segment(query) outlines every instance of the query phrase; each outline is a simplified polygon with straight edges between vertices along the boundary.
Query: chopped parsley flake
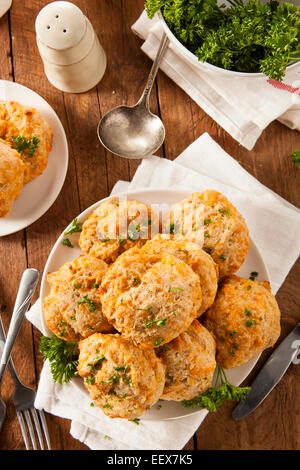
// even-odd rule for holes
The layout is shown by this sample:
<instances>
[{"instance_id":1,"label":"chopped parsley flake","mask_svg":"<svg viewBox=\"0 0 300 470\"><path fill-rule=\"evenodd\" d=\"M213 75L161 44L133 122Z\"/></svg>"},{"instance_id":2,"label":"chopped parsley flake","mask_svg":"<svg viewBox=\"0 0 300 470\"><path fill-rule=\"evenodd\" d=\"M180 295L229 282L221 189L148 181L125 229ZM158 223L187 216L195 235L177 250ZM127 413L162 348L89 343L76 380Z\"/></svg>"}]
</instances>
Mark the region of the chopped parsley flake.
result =
<instances>
[{"instance_id":1,"label":"chopped parsley flake","mask_svg":"<svg viewBox=\"0 0 300 470\"><path fill-rule=\"evenodd\" d=\"M74 247L70 240L68 239L70 238L65 238L62 243L63 245L68 247L70 248L74 248Z\"/></svg>"},{"instance_id":2,"label":"chopped parsley flake","mask_svg":"<svg viewBox=\"0 0 300 470\"><path fill-rule=\"evenodd\" d=\"M160 346L164 341L164 338L160 338L154 342L155 347L156 346Z\"/></svg>"},{"instance_id":3,"label":"chopped parsley flake","mask_svg":"<svg viewBox=\"0 0 300 470\"><path fill-rule=\"evenodd\" d=\"M85 303L89 306L90 310L90 312L94 312L96 309L97 308L95 303L90 300L87 296L84 296L83 299L78 301L78 305L80 305L84 303Z\"/></svg>"},{"instance_id":4,"label":"chopped parsley flake","mask_svg":"<svg viewBox=\"0 0 300 470\"><path fill-rule=\"evenodd\" d=\"M77 233L82 232L82 229L83 223L78 222L78 220L76 217L71 223L70 228L65 231L64 234L65 236L73 234L79 232Z\"/></svg>"},{"instance_id":5,"label":"chopped parsley flake","mask_svg":"<svg viewBox=\"0 0 300 470\"><path fill-rule=\"evenodd\" d=\"M202 223L203 226L205 226L211 223L212 222L211 219L204 219Z\"/></svg>"},{"instance_id":6,"label":"chopped parsley flake","mask_svg":"<svg viewBox=\"0 0 300 470\"><path fill-rule=\"evenodd\" d=\"M88 377L85 379L86 383L90 385L94 385L95 383L95 378L93 375L92 377Z\"/></svg>"},{"instance_id":7,"label":"chopped parsley flake","mask_svg":"<svg viewBox=\"0 0 300 470\"><path fill-rule=\"evenodd\" d=\"M220 261L221 260L225 261L226 259L226 257L223 253L220 257Z\"/></svg>"},{"instance_id":8,"label":"chopped parsley flake","mask_svg":"<svg viewBox=\"0 0 300 470\"><path fill-rule=\"evenodd\" d=\"M169 287L168 291L169 293L179 291L184 291L184 289L182 288L175 288Z\"/></svg>"},{"instance_id":9,"label":"chopped parsley flake","mask_svg":"<svg viewBox=\"0 0 300 470\"><path fill-rule=\"evenodd\" d=\"M140 419L139 418L135 418L131 420L127 420L134 423L137 425L141 424L140 423Z\"/></svg>"},{"instance_id":10,"label":"chopped parsley flake","mask_svg":"<svg viewBox=\"0 0 300 470\"><path fill-rule=\"evenodd\" d=\"M152 321L148 321L144 326L144 328L149 328L153 325L155 324L159 327L165 326L167 324L167 320L166 318L162 320Z\"/></svg>"}]
</instances>

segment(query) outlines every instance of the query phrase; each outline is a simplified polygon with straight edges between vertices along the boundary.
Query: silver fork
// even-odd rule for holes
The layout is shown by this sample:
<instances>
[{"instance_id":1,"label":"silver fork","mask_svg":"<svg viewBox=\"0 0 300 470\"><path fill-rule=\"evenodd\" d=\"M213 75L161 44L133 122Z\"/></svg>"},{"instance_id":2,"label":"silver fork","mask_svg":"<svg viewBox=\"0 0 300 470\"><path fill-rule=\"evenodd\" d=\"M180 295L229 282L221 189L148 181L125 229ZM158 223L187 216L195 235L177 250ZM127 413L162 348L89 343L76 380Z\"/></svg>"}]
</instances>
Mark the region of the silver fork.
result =
<instances>
[{"instance_id":1,"label":"silver fork","mask_svg":"<svg viewBox=\"0 0 300 470\"><path fill-rule=\"evenodd\" d=\"M30 444L26 428L25 421L26 421L33 449L37 451L37 443L31 418L32 416L41 449L44 450L43 434L41 428L43 429L46 442L49 450L50 448L50 441L45 417L43 411L34 409L34 403L36 394L34 390L24 386L19 380L10 356L14 344L38 281L39 275L37 270L29 269L24 272L20 285L9 329L7 341L2 322L0 317L0 346L2 346L3 352L0 363L0 387L7 364L15 384L15 391L13 397L13 402L15 407L26 449L30 450ZM0 398L0 431L4 420L6 412L6 406Z\"/></svg>"},{"instance_id":2,"label":"silver fork","mask_svg":"<svg viewBox=\"0 0 300 470\"><path fill-rule=\"evenodd\" d=\"M31 417L33 418L34 423L38 438L41 450L45 450L44 441L45 440L49 450L51 450L50 440L45 416L43 410L39 410L35 409L34 405L36 394L34 390L22 384L16 372L12 359L9 360L8 367L14 383L15 387L13 398L13 401L27 451L31 448L26 429L25 420L28 428L32 446L35 451L38 448L34 430ZM1 316L0 317L0 349L3 349L2 344L4 345L6 338Z\"/></svg>"}]
</instances>

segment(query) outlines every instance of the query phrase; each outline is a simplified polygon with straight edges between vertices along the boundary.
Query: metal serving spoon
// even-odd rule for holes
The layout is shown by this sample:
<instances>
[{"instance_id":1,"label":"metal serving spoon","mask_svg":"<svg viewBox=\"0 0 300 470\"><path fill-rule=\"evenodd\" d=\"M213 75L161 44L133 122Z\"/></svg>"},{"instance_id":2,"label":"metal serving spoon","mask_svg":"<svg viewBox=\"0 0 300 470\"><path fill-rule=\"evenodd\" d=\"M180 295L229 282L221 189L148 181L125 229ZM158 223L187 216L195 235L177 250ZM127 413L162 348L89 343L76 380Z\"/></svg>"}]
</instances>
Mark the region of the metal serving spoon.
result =
<instances>
[{"instance_id":1,"label":"metal serving spoon","mask_svg":"<svg viewBox=\"0 0 300 470\"><path fill-rule=\"evenodd\" d=\"M158 69L164 52L168 42L167 34L164 34L150 72L146 86L141 97L134 107L130 107L123 105L110 110L100 121L98 127L98 136L100 141L106 149L119 156L131 159L137 159L144 158L155 152L162 144L165 138L165 129L163 124L159 117L153 114L149 109L149 98Z\"/></svg>"},{"instance_id":2,"label":"metal serving spoon","mask_svg":"<svg viewBox=\"0 0 300 470\"><path fill-rule=\"evenodd\" d=\"M39 274L37 270L33 269L27 269L23 274L14 308L7 337L0 362L0 392L4 373L9 362L10 356L24 318L25 314L27 311L38 282ZM0 432L4 421L6 413L6 406L0 395Z\"/></svg>"}]
</instances>

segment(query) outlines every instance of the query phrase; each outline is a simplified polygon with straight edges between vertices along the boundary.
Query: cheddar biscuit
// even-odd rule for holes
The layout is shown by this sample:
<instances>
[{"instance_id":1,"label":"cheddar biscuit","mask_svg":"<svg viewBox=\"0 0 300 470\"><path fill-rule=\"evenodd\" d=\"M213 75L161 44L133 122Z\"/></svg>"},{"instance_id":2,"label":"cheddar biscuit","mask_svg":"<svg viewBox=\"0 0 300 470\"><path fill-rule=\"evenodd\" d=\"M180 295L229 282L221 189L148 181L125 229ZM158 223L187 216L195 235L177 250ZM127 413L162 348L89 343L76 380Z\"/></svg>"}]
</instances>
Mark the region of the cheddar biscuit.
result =
<instances>
[{"instance_id":1,"label":"cheddar biscuit","mask_svg":"<svg viewBox=\"0 0 300 470\"><path fill-rule=\"evenodd\" d=\"M215 353L216 349L215 341L207 329L195 319L188 329L175 339L157 351L158 356L163 359L166 366L166 381L163 393L160 399L178 401L191 399L204 392L211 387L214 371L216 367Z\"/></svg>"},{"instance_id":2,"label":"cheddar biscuit","mask_svg":"<svg viewBox=\"0 0 300 470\"><path fill-rule=\"evenodd\" d=\"M83 252L103 260L108 263L114 262L121 253L135 246L141 247L150 237L152 233L158 233L159 229L159 220L157 215L153 209L146 204L132 200L125 200L117 198L111 198L98 206L83 224L83 228L79 242Z\"/></svg>"},{"instance_id":3,"label":"cheddar biscuit","mask_svg":"<svg viewBox=\"0 0 300 470\"><path fill-rule=\"evenodd\" d=\"M267 348L274 345L280 334L280 312L275 298L271 291L270 286L268 282L259 282L235 276L231 276L224 279L220 288L213 306L206 312L204 320L204 326L212 333L215 338L217 346L217 363L222 367L228 369L244 364L250 359Z\"/></svg>"},{"instance_id":4,"label":"cheddar biscuit","mask_svg":"<svg viewBox=\"0 0 300 470\"><path fill-rule=\"evenodd\" d=\"M199 316L211 306L216 296L218 285L218 267L211 257L195 243L191 242L186 237L179 238L175 238L171 234L171 238L167 235L160 234L150 240L146 243L142 249L147 252L156 254L164 252L172 255L187 263L199 277L202 291L202 303L199 312Z\"/></svg>"},{"instance_id":5,"label":"cheddar biscuit","mask_svg":"<svg viewBox=\"0 0 300 470\"><path fill-rule=\"evenodd\" d=\"M76 341L89 336L96 332L110 332L114 329L108 322L102 311L100 296L100 285L103 277L107 270L107 265L102 261L92 257L82 255L71 262L65 264L57 271L47 275L47 280L51 287L50 294L43 300L43 309L46 323L52 332L62 339L69 341Z\"/></svg>"},{"instance_id":6,"label":"cheddar biscuit","mask_svg":"<svg viewBox=\"0 0 300 470\"><path fill-rule=\"evenodd\" d=\"M50 127L37 111L36 109L24 106L14 101L2 101L0 103L0 138L12 147L18 151L20 156L24 163L24 184L28 183L36 177L42 174L47 165L48 157L52 147L52 143L53 135Z\"/></svg>"},{"instance_id":7,"label":"cheddar biscuit","mask_svg":"<svg viewBox=\"0 0 300 470\"><path fill-rule=\"evenodd\" d=\"M13 203L19 196L23 186L24 174L24 165L18 153L7 145L0 142L0 217L5 217L10 213Z\"/></svg>"},{"instance_id":8,"label":"cheddar biscuit","mask_svg":"<svg viewBox=\"0 0 300 470\"><path fill-rule=\"evenodd\" d=\"M121 255L109 269L103 279L101 287L101 297L103 312L109 321L124 337L145 348L155 348L172 340L189 327L193 320L197 317L202 300L202 295L199 277L193 271L185 262L167 253L155 254L149 254L137 248L132 248Z\"/></svg>"},{"instance_id":9,"label":"cheddar biscuit","mask_svg":"<svg viewBox=\"0 0 300 470\"><path fill-rule=\"evenodd\" d=\"M96 333L86 339L82 340L79 344L80 351L78 369L78 374L84 378L84 382L92 400L109 418L120 418L133 419L139 417L150 407L157 402L163 391L165 380L165 366L162 360L157 357L153 351L139 348L119 335Z\"/></svg>"},{"instance_id":10,"label":"cheddar biscuit","mask_svg":"<svg viewBox=\"0 0 300 470\"><path fill-rule=\"evenodd\" d=\"M207 190L201 193L194 193L174 206L164 219L164 232L168 233L171 230L175 237L180 237L183 235L190 240L199 244L214 260L218 264L220 277L235 273L241 266L244 262L249 249L249 232L246 224L242 216L226 197L214 190Z\"/></svg>"}]
</instances>

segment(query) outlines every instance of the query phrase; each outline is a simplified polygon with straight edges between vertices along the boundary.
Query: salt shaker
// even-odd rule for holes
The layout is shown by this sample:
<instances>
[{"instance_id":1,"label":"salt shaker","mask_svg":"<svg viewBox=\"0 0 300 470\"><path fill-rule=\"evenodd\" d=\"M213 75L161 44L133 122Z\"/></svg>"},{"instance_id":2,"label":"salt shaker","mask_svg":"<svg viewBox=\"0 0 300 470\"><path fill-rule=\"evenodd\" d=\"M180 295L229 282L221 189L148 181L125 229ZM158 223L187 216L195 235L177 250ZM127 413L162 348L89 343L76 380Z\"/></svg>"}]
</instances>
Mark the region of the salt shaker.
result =
<instances>
[{"instance_id":1,"label":"salt shaker","mask_svg":"<svg viewBox=\"0 0 300 470\"><path fill-rule=\"evenodd\" d=\"M106 67L106 55L89 20L76 5L66 1L57 1L47 5L41 10L36 19L36 36L38 48L43 62L46 75L51 84L61 91L72 93L82 93L87 91L94 87L103 77Z\"/></svg>"}]
</instances>

